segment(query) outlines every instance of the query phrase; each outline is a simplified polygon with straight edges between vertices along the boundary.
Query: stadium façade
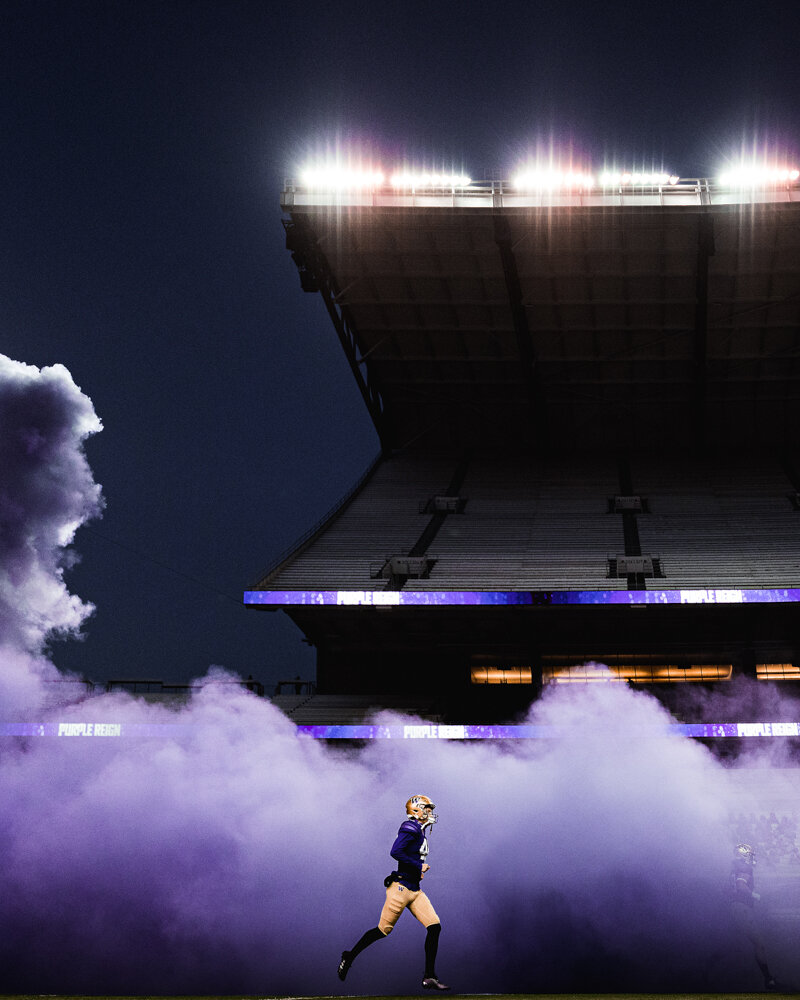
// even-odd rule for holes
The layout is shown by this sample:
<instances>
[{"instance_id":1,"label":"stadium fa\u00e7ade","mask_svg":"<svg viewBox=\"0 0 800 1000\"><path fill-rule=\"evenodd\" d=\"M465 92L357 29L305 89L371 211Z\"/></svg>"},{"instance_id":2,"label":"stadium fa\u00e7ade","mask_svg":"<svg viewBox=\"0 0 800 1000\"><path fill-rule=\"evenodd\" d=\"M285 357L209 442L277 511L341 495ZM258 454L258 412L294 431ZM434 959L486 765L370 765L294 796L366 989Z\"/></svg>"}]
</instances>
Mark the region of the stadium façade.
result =
<instances>
[{"instance_id":1,"label":"stadium fa\u00e7ade","mask_svg":"<svg viewBox=\"0 0 800 1000\"><path fill-rule=\"evenodd\" d=\"M690 680L719 686L741 674L787 683L800 675L800 225L800 190L796 182L765 189L729 190L698 180L626 190L520 192L501 182L401 191L386 188L322 190L288 182L282 195L286 239L304 290L321 296L378 434L381 454L347 497L255 582L244 598L249 607L285 610L317 650L317 693L374 698L378 704L406 695L422 715L463 722L513 718L543 682L585 681L599 662L621 679L650 687L668 702Z\"/></svg>"}]
</instances>

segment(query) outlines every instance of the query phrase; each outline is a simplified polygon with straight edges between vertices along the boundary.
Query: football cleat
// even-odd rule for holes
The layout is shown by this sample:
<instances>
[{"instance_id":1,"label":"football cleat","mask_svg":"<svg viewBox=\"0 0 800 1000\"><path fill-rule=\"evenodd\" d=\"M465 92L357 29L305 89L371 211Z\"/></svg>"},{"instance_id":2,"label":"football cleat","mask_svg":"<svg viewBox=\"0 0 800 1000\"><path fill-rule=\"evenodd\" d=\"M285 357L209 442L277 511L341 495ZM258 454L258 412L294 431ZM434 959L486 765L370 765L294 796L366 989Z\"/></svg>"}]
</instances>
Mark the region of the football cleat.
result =
<instances>
[{"instance_id":1,"label":"football cleat","mask_svg":"<svg viewBox=\"0 0 800 1000\"><path fill-rule=\"evenodd\" d=\"M342 954L340 962L338 966L337 973L340 980L344 981L352 964L351 953L345 950Z\"/></svg>"},{"instance_id":2,"label":"football cleat","mask_svg":"<svg viewBox=\"0 0 800 1000\"><path fill-rule=\"evenodd\" d=\"M442 983L435 977L427 977L422 980L422 987L429 990L448 991L450 987Z\"/></svg>"},{"instance_id":3,"label":"football cleat","mask_svg":"<svg viewBox=\"0 0 800 1000\"><path fill-rule=\"evenodd\" d=\"M422 795L414 795L406 802L406 812L409 817L417 820L423 827L435 824L438 820L438 816L433 812L435 805L429 797Z\"/></svg>"}]
</instances>

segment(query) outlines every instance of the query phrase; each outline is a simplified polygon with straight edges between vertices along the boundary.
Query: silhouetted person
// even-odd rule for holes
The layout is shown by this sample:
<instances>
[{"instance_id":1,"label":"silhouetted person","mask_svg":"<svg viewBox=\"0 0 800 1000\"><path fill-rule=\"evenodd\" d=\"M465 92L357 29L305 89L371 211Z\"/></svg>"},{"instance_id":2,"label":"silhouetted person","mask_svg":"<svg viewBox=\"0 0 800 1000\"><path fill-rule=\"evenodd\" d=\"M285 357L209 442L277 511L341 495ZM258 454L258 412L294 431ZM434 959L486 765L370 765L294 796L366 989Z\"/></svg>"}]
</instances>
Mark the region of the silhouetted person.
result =
<instances>
[{"instance_id":1,"label":"silhouetted person","mask_svg":"<svg viewBox=\"0 0 800 1000\"><path fill-rule=\"evenodd\" d=\"M734 858L731 864L731 872L732 916L737 927L748 939L752 945L756 962L764 978L764 982L766 990L776 990L778 986L768 967L764 942L759 930L755 913L755 902L760 899L760 895L754 891L754 868L756 861L754 848L747 844L739 844L734 849Z\"/></svg>"}]
</instances>

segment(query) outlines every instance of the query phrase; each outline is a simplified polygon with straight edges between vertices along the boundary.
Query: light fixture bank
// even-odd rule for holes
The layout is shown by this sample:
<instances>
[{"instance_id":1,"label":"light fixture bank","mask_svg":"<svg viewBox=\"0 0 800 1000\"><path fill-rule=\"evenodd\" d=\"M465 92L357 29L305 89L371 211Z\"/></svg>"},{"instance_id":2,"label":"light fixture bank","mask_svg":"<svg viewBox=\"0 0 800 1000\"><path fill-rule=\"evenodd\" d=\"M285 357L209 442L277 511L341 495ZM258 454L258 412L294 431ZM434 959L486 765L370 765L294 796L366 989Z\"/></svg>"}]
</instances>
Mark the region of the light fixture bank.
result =
<instances>
[{"instance_id":1,"label":"light fixture bank","mask_svg":"<svg viewBox=\"0 0 800 1000\"><path fill-rule=\"evenodd\" d=\"M379 168L355 168L335 163L324 163L304 168L299 175L299 186L310 190L333 191L391 189L397 191L452 191L468 189L474 181L464 173L433 172L404 170L387 172ZM520 168L512 178L511 185L519 191L575 191L637 189L660 189L677 186L683 180L680 175L665 171L656 171L604 169L598 173L588 170L534 164ZM741 163L718 174L711 183L730 189L751 189L796 185L800 179L800 170L792 166L757 163Z\"/></svg>"}]
</instances>

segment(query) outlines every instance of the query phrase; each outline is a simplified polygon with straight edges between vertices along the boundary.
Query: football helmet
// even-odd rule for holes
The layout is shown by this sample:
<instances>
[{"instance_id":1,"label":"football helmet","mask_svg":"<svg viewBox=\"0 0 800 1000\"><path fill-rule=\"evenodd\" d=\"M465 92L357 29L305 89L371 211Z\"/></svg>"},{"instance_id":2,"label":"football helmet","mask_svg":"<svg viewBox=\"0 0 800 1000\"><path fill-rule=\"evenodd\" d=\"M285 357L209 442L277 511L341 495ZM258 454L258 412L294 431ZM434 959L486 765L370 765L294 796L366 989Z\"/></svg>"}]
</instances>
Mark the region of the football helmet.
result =
<instances>
[{"instance_id":1,"label":"football helmet","mask_svg":"<svg viewBox=\"0 0 800 1000\"><path fill-rule=\"evenodd\" d=\"M406 810L408 817L417 820L423 828L429 825L432 825L438 821L438 815L433 812L435 805L429 797L422 795L414 795L406 802Z\"/></svg>"},{"instance_id":2,"label":"football helmet","mask_svg":"<svg viewBox=\"0 0 800 1000\"><path fill-rule=\"evenodd\" d=\"M734 850L735 855L750 865L754 865L756 862L756 858L755 849L750 845L741 843L737 845Z\"/></svg>"}]
</instances>

